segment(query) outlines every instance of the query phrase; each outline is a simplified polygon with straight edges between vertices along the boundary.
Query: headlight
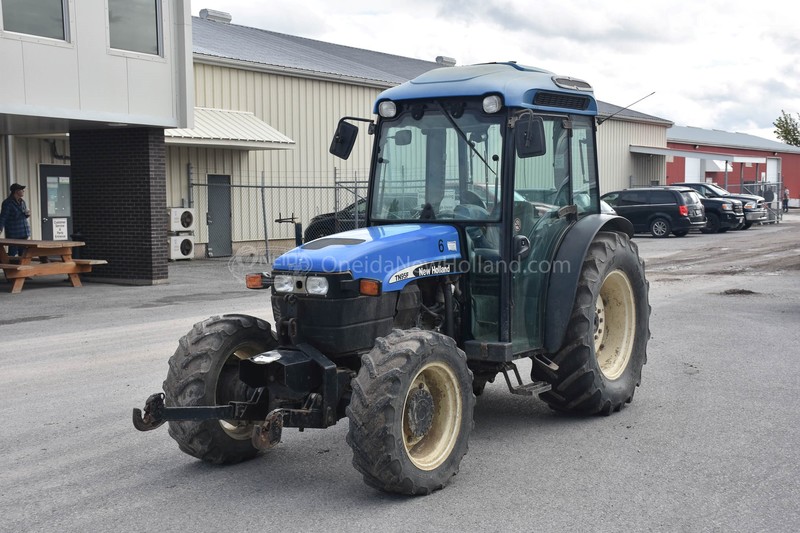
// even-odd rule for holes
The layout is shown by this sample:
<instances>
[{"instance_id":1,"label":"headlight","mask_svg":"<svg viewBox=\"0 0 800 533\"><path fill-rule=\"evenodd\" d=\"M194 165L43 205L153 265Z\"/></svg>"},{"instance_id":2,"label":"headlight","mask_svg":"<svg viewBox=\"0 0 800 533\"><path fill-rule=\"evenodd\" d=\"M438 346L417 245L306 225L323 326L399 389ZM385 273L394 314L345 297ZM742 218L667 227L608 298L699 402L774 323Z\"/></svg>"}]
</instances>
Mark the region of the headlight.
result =
<instances>
[{"instance_id":1,"label":"headlight","mask_svg":"<svg viewBox=\"0 0 800 533\"><path fill-rule=\"evenodd\" d=\"M273 280L273 286L277 292L291 292L294 287L294 282L292 276L284 275L276 275Z\"/></svg>"},{"instance_id":2,"label":"headlight","mask_svg":"<svg viewBox=\"0 0 800 533\"><path fill-rule=\"evenodd\" d=\"M724 203L726 204L722 204L722 209L728 211L732 210L732 205L730 204Z\"/></svg>"},{"instance_id":3,"label":"headlight","mask_svg":"<svg viewBox=\"0 0 800 533\"><path fill-rule=\"evenodd\" d=\"M329 284L327 279L323 277L309 276L306 281L306 289L309 294L316 295L326 295L329 288Z\"/></svg>"},{"instance_id":4,"label":"headlight","mask_svg":"<svg viewBox=\"0 0 800 533\"><path fill-rule=\"evenodd\" d=\"M502 101L499 95L492 95L484 98L483 101L483 108L484 112L490 114L498 112L502 107Z\"/></svg>"},{"instance_id":5,"label":"headlight","mask_svg":"<svg viewBox=\"0 0 800 533\"><path fill-rule=\"evenodd\" d=\"M751 202L747 202L744 206L745 209L755 209L756 207L756 206L755 202L749 201Z\"/></svg>"},{"instance_id":6,"label":"headlight","mask_svg":"<svg viewBox=\"0 0 800 533\"><path fill-rule=\"evenodd\" d=\"M381 117L388 118L392 118L396 115L397 111L396 104L392 101L386 100L379 103L379 113Z\"/></svg>"}]
</instances>

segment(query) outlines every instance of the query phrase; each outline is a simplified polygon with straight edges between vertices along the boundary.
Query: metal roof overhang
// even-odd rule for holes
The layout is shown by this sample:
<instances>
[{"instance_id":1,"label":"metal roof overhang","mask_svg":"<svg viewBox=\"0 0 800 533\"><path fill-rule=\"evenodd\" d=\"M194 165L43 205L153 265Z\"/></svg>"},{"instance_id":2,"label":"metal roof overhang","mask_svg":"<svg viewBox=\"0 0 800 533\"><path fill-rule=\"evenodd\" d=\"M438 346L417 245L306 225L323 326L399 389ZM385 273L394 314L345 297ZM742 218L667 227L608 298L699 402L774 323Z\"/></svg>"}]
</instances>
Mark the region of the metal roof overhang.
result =
<instances>
[{"instance_id":1,"label":"metal roof overhang","mask_svg":"<svg viewBox=\"0 0 800 533\"><path fill-rule=\"evenodd\" d=\"M674 156L688 158L723 161L730 163L766 163L766 157L761 157L743 156L739 155L719 153L672 149L668 148L630 145L630 152L651 155Z\"/></svg>"},{"instance_id":2,"label":"metal roof overhang","mask_svg":"<svg viewBox=\"0 0 800 533\"><path fill-rule=\"evenodd\" d=\"M249 112L204 108L194 108L194 127L185 129L165 129L165 144L170 145L175 145L242 150L280 150L293 149L295 145L294 141L265 122L256 117L253 113Z\"/></svg>"}]
</instances>

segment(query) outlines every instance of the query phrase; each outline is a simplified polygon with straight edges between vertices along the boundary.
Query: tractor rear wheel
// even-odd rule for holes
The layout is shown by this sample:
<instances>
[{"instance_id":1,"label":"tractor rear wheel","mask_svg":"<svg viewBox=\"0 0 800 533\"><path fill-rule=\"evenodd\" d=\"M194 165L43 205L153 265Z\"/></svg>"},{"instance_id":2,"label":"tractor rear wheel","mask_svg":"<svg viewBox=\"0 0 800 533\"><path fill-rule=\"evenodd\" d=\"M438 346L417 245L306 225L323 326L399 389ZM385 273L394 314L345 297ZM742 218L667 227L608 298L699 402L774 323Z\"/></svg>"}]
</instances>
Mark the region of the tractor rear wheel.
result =
<instances>
[{"instance_id":1,"label":"tractor rear wheel","mask_svg":"<svg viewBox=\"0 0 800 533\"><path fill-rule=\"evenodd\" d=\"M378 339L372 350L362 357L362 365L357 376L352 382L352 399L346 411L350 421L347 441L353 451L353 465L361 472L366 483L380 490L405 494L427 494L444 487L458 471L460 463L468 448L468 441L473 425L473 412L475 401L472 389L473 376L466 363L466 357L451 338L431 331L414 329L406 331L395 330L385 338Z\"/></svg>"},{"instance_id":2,"label":"tractor rear wheel","mask_svg":"<svg viewBox=\"0 0 800 533\"><path fill-rule=\"evenodd\" d=\"M585 414L610 414L632 400L636 386L640 384L642 368L646 361L646 347L650 336L648 286L644 272L644 263L639 257L636 245L625 234L601 232L594 239L584 260L576 293L576 298L562 346L552 359L560 368L555 371L533 365L532 376L534 380L544 380L552 383L552 389L539 396L555 410Z\"/></svg>"},{"instance_id":3,"label":"tractor rear wheel","mask_svg":"<svg viewBox=\"0 0 800 533\"><path fill-rule=\"evenodd\" d=\"M276 347L277 343L267 322L252 316L232 314L212 317L194 325L191 331L180 339L178 348L169 361L169 372L163 384L166 406L202 406L225 405L232 401L247 401L253 390L239 380L239 361ZM254 457L260 451L251 444L252 425L221 420L204 420L200 421L169 421L169 434L184 452L199 459L213 463L233 463Z\"/></svg>"}]
</instances>

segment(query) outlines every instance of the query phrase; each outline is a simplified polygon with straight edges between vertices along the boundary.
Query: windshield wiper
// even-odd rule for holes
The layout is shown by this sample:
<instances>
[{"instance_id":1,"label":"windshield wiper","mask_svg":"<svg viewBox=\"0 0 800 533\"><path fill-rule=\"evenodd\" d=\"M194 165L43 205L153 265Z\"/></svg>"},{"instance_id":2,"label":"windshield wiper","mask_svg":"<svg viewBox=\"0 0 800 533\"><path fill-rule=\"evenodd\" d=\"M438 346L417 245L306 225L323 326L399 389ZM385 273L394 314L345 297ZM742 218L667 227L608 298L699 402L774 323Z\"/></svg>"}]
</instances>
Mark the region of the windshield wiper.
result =
<instances>
[{"instance_id":1,"label":"windshield wiper","mask_svg":"<svg viewBox=\"0 0 800 533\"><path fill-rule=\"evenodd\" d=\"M439 101L436 102L448 120L462 139L479 158L490 171L496 176L497 174L480 153L468 139L464 131L458 125L442 103Z\"/></svg>"}]
</instances>

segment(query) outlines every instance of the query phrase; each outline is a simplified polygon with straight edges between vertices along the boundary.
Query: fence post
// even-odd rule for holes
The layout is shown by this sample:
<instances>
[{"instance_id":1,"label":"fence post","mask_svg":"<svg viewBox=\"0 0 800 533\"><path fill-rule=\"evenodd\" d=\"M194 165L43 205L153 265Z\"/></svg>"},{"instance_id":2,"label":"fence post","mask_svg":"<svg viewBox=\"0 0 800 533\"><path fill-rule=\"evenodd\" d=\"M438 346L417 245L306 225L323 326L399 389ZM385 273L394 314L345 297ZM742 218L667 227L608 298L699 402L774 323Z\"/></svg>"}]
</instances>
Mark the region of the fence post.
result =
<instances>
[{"instance_id":1,"label":"fence post","mask_svg":"<svg viewBox=\"0 0 800 533\"><path fill-rule=\"evenodd\" d=\"M267 213L266 200L265 196L266 194L265 173L262 169L261 176L261 189L262 211L262 215L264 231L265 251L265 258L268 263L270 262L269 249L268 236Z\"/></svg>"},{"instance_id":2,"label":"fence post","mask_svg":"<svg viewBox=\"0 0 800 533\"><path fill-rule=\"evenodd\" d=\"M355 228L359 228L359 206L360 202L358 182L358 173L356 170L354 173L354 185L355 207Z\"/></svg>"}]
</instances>

